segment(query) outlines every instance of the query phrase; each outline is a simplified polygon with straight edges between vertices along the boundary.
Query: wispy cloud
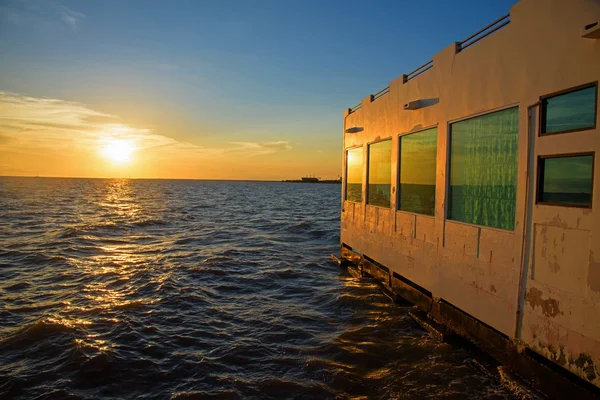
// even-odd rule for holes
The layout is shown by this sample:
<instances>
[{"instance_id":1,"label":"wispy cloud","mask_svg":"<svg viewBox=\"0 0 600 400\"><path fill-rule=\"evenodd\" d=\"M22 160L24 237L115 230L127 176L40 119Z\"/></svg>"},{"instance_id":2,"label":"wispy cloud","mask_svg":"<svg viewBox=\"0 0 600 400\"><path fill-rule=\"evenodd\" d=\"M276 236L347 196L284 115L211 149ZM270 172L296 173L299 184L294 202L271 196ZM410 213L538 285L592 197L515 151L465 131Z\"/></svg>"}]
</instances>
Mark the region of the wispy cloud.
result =
<instances>
[{"instance_id":1,"label":"wispy cloud","mask_svg":"<svg viewBox=\"0 0 600 400\"><path fill-rule=\"evenodd\" d=\"M94 110L80 103L54 99L32 97L14 93L0 92L0 151L17 150L21 152L34 153L38 151L56 150L68 147L72 151L88 151L101 148L103 144L115 139L131 141L139 151L167 153L172 156L199 157L254 157L288 150L292 148L287 141L257 142L230 142L227 146L217 147L206 147L196 144L180 141L147 128L132 127L123 123L119 117Z\"/></svg>"},{"instance_id":2,"label":"wispy cloud","mask_svg":"<svg viewBox=\"0 0 600 400\"><path fill-rule=\"evenodd\" d=\"M60 6L59 13L61 19L71 28L75 30L77 29L80 22L82 20L87 16L82 13L69 8L65 6Z\"/></svg>"},{"instance_id":3,"label":"wispy cloud","mask_svg":"<svg viewBox=\"0 0 600 400\"><path fill-rule=\"evenodd\" d=\"M16 25L29 23L37 25L41 22L55 23L59 22L64 24L71 29L76 31L86 17L84 13L68 7L56 2L47 0L9 0L0 5L0 19Z\"/></svg>"},{"instance_id":4,"label":"wispy cloud","mask_svg":"<svg viewBox=\"0 0 600 400\"><path fill-rule=\"evenodd\" d=\"M288 141L278 141L261 143L257 142L230 142L230 144L234 145L236 150L244 151L248 156L255 156L275 153L276 152L286 151L292 148Z\"/></svg>"}]
</instances>

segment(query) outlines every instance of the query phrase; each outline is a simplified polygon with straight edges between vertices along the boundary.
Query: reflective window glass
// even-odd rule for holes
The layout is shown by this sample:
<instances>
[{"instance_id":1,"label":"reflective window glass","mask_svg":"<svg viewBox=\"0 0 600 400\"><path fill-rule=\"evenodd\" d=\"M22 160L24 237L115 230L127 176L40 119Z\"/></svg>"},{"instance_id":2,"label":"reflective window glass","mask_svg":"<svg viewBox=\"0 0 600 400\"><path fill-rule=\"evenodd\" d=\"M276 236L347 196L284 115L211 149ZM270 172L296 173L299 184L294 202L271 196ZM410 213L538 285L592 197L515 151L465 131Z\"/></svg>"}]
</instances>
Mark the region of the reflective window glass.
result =
<instances>
[{"instance_id":1,"label":"reflective window glass","mask_svg":"<svg viewBox=\"0 0 600 400\"><path fill-rule=\"evenodd\" d=\"M546 98L542 100L542 119L541 130L542 134L557 133L591 128L595 126L596 110L596 95L597 87L594 86Z\"/></svg>"},{"instance_id":2,"label":"reflective window glass","mask_svg":"<svg viewBox=\"0 0 600 400\"><path fill-rule=\"evenodd\" d=\"M539 164L539 177L538 202L561 205L591 206L592 179L594 156L590 155L567 156L547 158L541 158Z\"/></svg>"},{"instance_id":3,"label":"reflective window glass","mask_svg":"<svg viewBox=\"0 0 600 400\"><path fill-rule=\"evenodd\" d=\"M356 202L362 202L362 186L363 154L363 148L355 148L347 151L346 166L346 191L345 196L346 200Z\"/></svg>"},{"instance_id":4,"label":"reflective window glass","mask_svg":"<svg viewBox=\"0 0 600 400\"><path fill-rule=\"evenodd\" d=\"M411 134L401 136L400 141L399 200L399 210L434 216L435 211L436 171L437 147L437 128L432 128L427 130Z\"/></svg>"},{"instance_id":5,"label":"reflective window glass","mask_svg":"<svg viewBox=\"0 0 600 400\"><path fill-rule=\"evenodd\" d=\"M392 141L390 140L380 142L369 145L368 172L368 195L367 204L385 207L390 207L391 186L391 163Z\"/></svg>"}]
</instances>

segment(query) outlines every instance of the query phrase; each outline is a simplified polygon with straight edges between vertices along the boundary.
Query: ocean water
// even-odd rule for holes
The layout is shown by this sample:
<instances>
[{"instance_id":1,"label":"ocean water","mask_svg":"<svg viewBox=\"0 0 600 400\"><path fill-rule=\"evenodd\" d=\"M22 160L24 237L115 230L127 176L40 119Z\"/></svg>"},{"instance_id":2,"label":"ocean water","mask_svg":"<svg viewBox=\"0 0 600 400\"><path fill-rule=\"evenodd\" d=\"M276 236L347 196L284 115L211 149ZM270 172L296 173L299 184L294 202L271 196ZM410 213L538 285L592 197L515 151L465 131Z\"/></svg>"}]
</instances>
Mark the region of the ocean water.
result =
<instances>
[{"instance_id":1,"label":"ocean water","mask_svg":"<svg viewBox=\"0 0 600 400\"><path fill-rule=\"evenodd\" d=\"M407 316L408 308L391 303L369 279L355 280L327 258L339 252L340 185L245 182L17 178L0 178L0 398L130 398L153 399L321 398L492 399L513 398L511 393L479 367L472 349L437 342Z\"/></svg>"}]
</instances>

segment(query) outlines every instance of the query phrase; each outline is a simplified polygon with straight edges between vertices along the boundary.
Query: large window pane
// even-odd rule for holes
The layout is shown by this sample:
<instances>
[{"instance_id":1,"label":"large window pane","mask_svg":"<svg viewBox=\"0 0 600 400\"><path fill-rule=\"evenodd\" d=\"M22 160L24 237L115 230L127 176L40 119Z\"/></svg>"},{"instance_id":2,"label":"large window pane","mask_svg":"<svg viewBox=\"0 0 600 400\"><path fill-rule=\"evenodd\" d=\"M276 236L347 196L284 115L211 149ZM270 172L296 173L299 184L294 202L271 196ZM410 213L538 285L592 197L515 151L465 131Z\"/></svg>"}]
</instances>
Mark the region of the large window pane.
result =
<instances>
[{"instance_id":1,"label":"large window pane","mask_svg":"<svg viewBox=\"0 0 600 400\"><path fill-rule=\"evenodd\" d=\"M517 169L518 165L518 108L515 107L452 124L450 136L450 177L448 211L448 219L497 228L513 230L515 225Z\"/></svg>"},{"instance_id":2,"label":"large window pane","mask_svg":"<svg viewBox=\"0 0 600 400\"><path fill-rule=\"evenodd\" d=\"M597 87L595 86L543 99L542 102L542 133L555 133L592 128L595 124L596 112L596 95Z\"/></svg>"},{"instance_id":3,"label":"large window pane","mask_svg":"<svg viewBox=\"0 0 600 400\"><path fill-rule=\"evenodd\" d=\"M387 140L369 145L368 186L368 195L367 204L385 207L390 207L391 182L391 156L392 144L391 140Z\"/></svg>"},{"instance_id":4,"label":"large window pane","mask_svg":"<svg viewBox=\"0 0 600 400\"><path fill-rule=\"evenodd\" d=\"M346 166L346 200L356 202L362 202L362 188L363 154L363 148L356 148L347 151Z\"/></svg>"},{"instance_id":5,"label":"large window pane","mask_svg":"<svg viewBox=\"0 0 600 400\"><path fill-rule=\"evenodd\" d=\"M405 211L429 215L434 215L435 211L436 171L437 147L437 128L433 128L428 130L412 134L406 135L400 137L400 168L399 209Z\"/></svg>"},{"instance_id":6,"label":"large window pane","mask_svg":"<svg viewBox=\"0 0 600 400\"><path fill-rule=\"evenodd\" d=\"M538 193L538 202L564 205L585 206L591 206L593 160L593 155L582 155L578 156L569 156L546 158L540 159L539 166L539 173L540 175Z\"/></svg>"}]
</instances>

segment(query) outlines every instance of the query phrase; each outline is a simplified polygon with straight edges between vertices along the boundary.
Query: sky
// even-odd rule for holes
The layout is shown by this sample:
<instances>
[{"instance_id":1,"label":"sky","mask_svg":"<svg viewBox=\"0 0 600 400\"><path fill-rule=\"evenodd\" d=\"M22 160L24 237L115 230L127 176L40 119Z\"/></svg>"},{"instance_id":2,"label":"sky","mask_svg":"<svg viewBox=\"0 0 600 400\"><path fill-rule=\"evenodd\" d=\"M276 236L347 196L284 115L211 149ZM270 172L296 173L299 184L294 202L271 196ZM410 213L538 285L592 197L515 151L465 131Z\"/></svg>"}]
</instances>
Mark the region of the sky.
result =
<instances>
[{"instance_id":1,"label":"sky","mask_svg":"<svg viewBox=\"0 0 600 400\"><path fill-rule=\"evenodd\" d=\"M174 0L170 1L138 0L0 0L0 175L39 176L270 180L293 179L308 175L329 179L341 176L343 111L404 73L411 71L453 42L461 40L508 12L515 0L364 1L344 0Z\"/></svg>"}]
</instances>

